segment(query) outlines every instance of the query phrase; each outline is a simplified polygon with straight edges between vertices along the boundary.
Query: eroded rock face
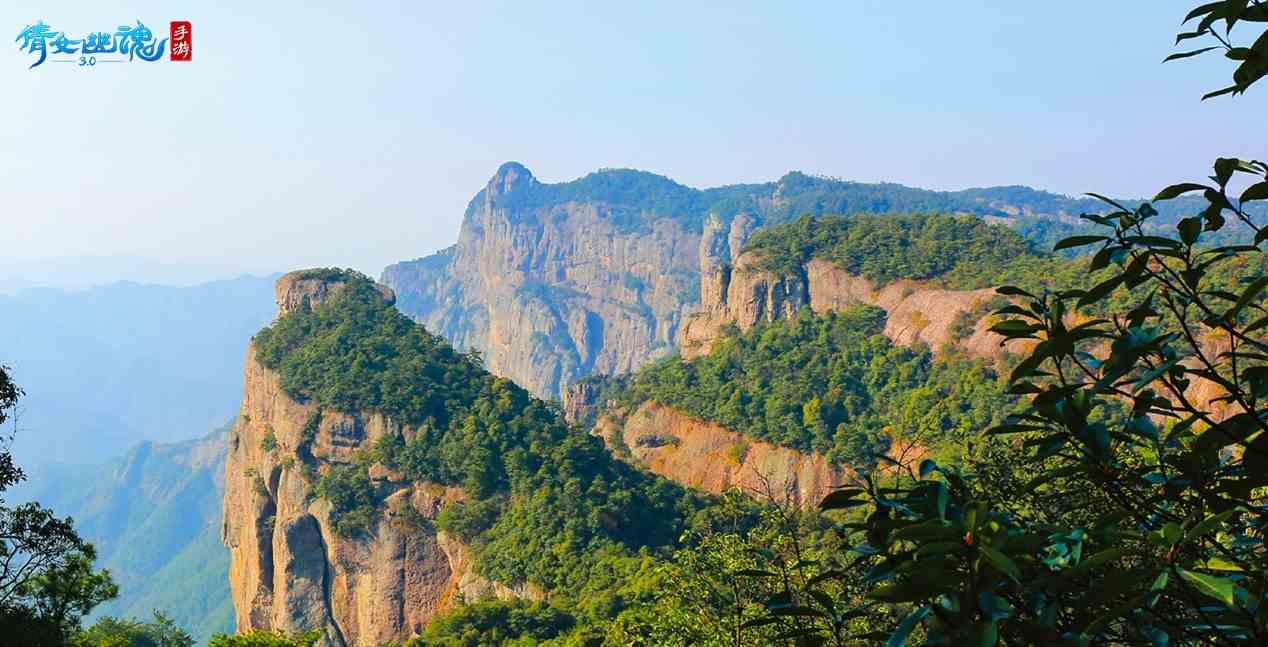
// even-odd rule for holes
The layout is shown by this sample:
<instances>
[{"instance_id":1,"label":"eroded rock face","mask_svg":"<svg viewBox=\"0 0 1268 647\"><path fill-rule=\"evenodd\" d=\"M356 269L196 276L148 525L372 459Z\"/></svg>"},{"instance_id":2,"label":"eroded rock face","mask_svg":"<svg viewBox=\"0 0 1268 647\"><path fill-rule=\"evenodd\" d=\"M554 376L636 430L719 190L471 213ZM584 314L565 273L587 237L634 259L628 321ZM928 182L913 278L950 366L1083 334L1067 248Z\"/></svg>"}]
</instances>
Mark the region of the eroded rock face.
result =
<instances>
[{"instance_id":1,"label":"eroded rock face","mask_svg":"<svg viewBox=\"0 0 1268 647\"><path fill-rule=\"evenodd\" d=\"M973 323L971 331L957 340L956 323L966 313L976 313L996 295L993 288L963 291L933 288L915 281L900 280L876 289L868 279L851 275L828 261L813 259L793 273L778 275L760 268L758 256L750 252L741 255L730 271L704 275L701 288L701 311L688 318L683 327L680 352L687 359L707 354L714 340L724 335L726 329L732 326L743 332L760 323L789 318L805 308L817 313L844 309L854 304L867 304L887 310L884 334L897 344L924 343L937 353L948 344L956 344L975 355L994 358L1000 355L999 338L988 331L989 319L983 316Z\"/></svg>"},{"instance_id":2,"label":"eroded rock face","mask_svg":"<svg viewBox=\"0 0 1268 647\"><path fill-rule=\"evenodd\" d=\"M323 411L319 417L316 403L296 401L283 390L276 374L257 363L254 348L247 349L244 398L238 422L230 434L225 479L223 540L230 550L230 586L239 632L261 629L297 632L320 630L321 644L345 647L400 641L418 635L432 617L462 599L462 588L478 594L494 587L473 572L470 558L452 559L457 541L440 535L430 523L446 503L464 498L460 490L431 483L409 482L379 464L370 468L371 480L384 503L370 533L357 537L344 537L334 531L328 502L313 495L315 476L353 460L354 454L384 435L411 433L379 413ZM343 287L337 282L324 284L288 275L277 283L280 308L309 307Z\"/></svg>"},{"instance_id":3,"label":"eroded rock face","mask_svg":"<svg viewBox=\"0 0 1268 647\"><path fill-rule=\"evenodd\" d=\"M400 309L462 350L477 349L483 354L490 372L512 379L540 397L561 399L568 384L587 374L620 374L671 352L683 317L693 309L699 293L697 283L701 234L688 221L629 212L627 206L597 201L536 203L524 198L539 183L523 165L505 164L469 205L456 245L434 256L389 266L382 279L398 293Z\"/></svg>"},{"instance_id":4,"label":"eroded rock face","mask_svg":"<svg viewBox=\"0 0 1268 647\"><path fill-rule=\"evenodd\" d=\"M834 488L853 482L854 473L845 466L831 464L820 455L802 453L795 450L751 439L716 424L695 419L666 406L648 401L630 413L612 412L600 419L594 430L618 455L668 479L717 495L737 487L751 496L765 500L772 496L779 503L787 502L800 507L814 507Z\"/></svg>"},{"instance_id":5,"label":"eroded rock face","mask_svg":"<svg viewBox=\"0 0 1268 647\"><path fill-rule=\"evenodd\" d=\"M347 286L347 280L341 277L322 276L323 270L304 270L284 274L275 284L276 301L279 309L279 315L302 309L309 309L323 303ZM395 303L395 294L385 285L376 285L385 300L391 303Z\"/></svg>"}]
</instances>

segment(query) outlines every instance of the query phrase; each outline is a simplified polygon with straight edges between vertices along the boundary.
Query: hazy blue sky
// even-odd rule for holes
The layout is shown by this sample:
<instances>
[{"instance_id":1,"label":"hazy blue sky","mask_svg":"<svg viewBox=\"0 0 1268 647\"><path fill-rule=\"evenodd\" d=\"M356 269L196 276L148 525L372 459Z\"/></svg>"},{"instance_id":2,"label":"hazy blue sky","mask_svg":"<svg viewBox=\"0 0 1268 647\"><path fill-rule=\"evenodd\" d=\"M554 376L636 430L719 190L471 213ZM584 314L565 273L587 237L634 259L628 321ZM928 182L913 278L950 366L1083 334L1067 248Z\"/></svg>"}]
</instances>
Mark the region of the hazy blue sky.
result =
<instances>
[{"instance_id":1,"label":"hazy blue sky","mask_svg":"<svg viewBox=\"0 0 1268 647\"><path fill-rule=\"evenodd\" d=\"M569 180L600 166L654 170L693 187L773 179L792 169L864 181L884 180L937 189L1020 183L1065 193L1092 191L1140 197L1174 180L1200 178L1216 154L1264 154L1224 143L1228 132L1260 129L1268 142L1263 90L1237 100L1199 103L1198 96L1227 79L1232 69L1215 57L1162 65L1182 16L1196 0L1096 2L761 2L741 7L695 3L347 3L231 1L199 2L84 0L4 3L0 11L0 95L0 253L16 260L68 256L134 256L231 272L322 265L354 266L376 274L386 263L427 254L454 241L465 204L503 160L520 160L545 181ZM37 18L76 35L141 20L161 33L172 19L190 19L194 28L194 63L106 64L90 69L48 64L33 70L11 39Z\"/></svg>"}]
</instances>

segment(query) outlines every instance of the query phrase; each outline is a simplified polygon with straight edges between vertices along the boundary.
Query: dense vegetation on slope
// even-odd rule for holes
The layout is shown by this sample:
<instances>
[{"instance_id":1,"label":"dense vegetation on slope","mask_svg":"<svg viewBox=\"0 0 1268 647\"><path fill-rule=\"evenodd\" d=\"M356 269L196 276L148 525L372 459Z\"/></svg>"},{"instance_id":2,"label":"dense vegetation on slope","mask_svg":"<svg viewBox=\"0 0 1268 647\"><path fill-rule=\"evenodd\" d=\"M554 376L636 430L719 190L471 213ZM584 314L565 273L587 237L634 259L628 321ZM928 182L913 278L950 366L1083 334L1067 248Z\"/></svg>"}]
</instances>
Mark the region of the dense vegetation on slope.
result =
<instances>
[{"instance_id":1,"label":"dense vegetation on slope","mask_svg":"<svg viewBox=\"0 0 1268 647\"><path fill-rule=\"evenodd\" d=\"M852 274L867 278L879 286L901 279L929 280L936 284L955 289L982 288L1024 276L1046 276L1064 270L1067 261L1039 253L1020 235L1006 227L989 224L976 217L923 214L908 215L803 216L792 222L761 230L750 239L746 249L760 253L760 267L774 272L793 273L814 257L829 260Z\"/></svg>"},{"instance_id":2,"label":"dense vegetation on slope","mask_svg":"<svg viewBox=\"0 0 1268 647\"><path fill-rule=\"evenodd\" d=\"M925 347L898 347L883 335L884 310L859 305L843 312L816 315L804 312L794 319L774 322L717 343L709 355L690 361L671 356L637 373L623 398L629 403L650 399L753 437L805 451L821 452L835 461L867 466L892 437L933 445L958 440L1003 418L1013 404L988 362L952 354L935 360Z\"/></svg>"},{"instance_id":3,"label":"dense vegetation on slope","mask_svg":"<svg viewBox=\"0 0 1268 647\"><path fill-rule=\"evenodd\" d=\"M445 508L437 524L474 545L480 572L508 584L532 582L558 592L592 618L610 617L625 605L623 585L645 568L652 550L674 543L703 504L700 498L666 480L641 472L611 457L598 439L563 424L556 407L531 397L517 385L484 372L476 356L459 353L387 304L367 278L348 275L349 284L328 302L310 311L290 312L255 337L258 361L279 373L283 388L296 397L311 398L324 407L342 410L378 410L417 429L411 440L388 438L373 447L372 457L416 479L463 486L471 500ZM343 532L361 532L376 504L363 463L332 470L315 487L334 504L337 527Z\"/></svg>"}]
</instances>

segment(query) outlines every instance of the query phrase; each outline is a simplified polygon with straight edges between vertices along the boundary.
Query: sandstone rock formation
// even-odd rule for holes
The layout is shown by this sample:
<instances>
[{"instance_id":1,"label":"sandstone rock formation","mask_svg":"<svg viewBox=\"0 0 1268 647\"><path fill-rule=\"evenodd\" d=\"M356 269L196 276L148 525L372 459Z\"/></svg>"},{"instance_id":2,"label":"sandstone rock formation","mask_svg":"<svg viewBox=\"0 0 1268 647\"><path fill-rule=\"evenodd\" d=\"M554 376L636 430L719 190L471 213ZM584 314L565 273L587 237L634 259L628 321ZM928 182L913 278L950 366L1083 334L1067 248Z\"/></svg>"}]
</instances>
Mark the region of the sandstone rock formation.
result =
<instances>
[{"instance_id":1,"label":"sandstone rock formation","mask_svg":"<svg viewBox=\"0 0 1268 647\"><path fill-rule=\"evenodd\" d=\"M882 308L888 313L884 334L897 344L924 343L937 352L952 342L979 356L996 357L1001 351L998 338L987 330L990 324L984 308L996 295L993 288L962 291L936 288L914 281L902 280L877 288L867 279L851 275L827 260L813 259L795 272L781 275L762 269L759 258L753 251L739 255L734 267L703 274L701 289L701 311L686 319L681 337L680 353L688 359L708 353L714 340L724 335L727 328L734 326L740 331L748 330L759 323L788 318L807 308L816 313L838 310L860 303ZM958 340L955 329L958 319L967 314L977 316L969 333Z\"/></svg>"},{"instance_id":2,"label":"sandstone rock formation","mask_svg":"<svg viewBox=\"0 0 1268 647\"><path fill-rule=\"evenodd\" d=\"M376 412L319 411L315 403L294 399L282 389L277 375L256 362L254 348L247 349L245 391L238 422L230 433L225 482L223 541L230 548L230 584L238 631L265 629L293 632L320 630L322 645L346 647L403 640L420 633L432 616L464 597L474 599L487 594L512 595L475 574L463 545L435 531L430 522L446 503L464 498L461 490L430 483L407 482L380 465L369 468L372 480L385 504L370 533L350 539L333 531L329 502L313 497L315 476L354 459L355 453L386 434L407 434L411 432ZM292 273L277 282L277 300L281 312L316 305L343 287L339 280L305 278L304 273Z\"/></svg>"},{"instance_id":3,"label":"sandstone rock formation","mask_svg":"<svg viewBox=\"0 0 1268 647\"><path fill-rule=\"evenodd\" d=\"M820 455L802 453L795 450L751 439L714 423L697 420L656 402L646 402L632 412L612 412L601 418L594 430L617 454L665 478L715 494L737 487L754 497L806 507L816 506L831 489L853 482L853 474L847 467L830 464Z\"/></svg>"},{"instance_id":4,"label":"sandstone rock formation","mask_svg":"<svg viewBox=\"0 0 1268 647\"><path fill-rule=\"evenodd\" d=\"M560 399L567 384L589 373L612 374L630 371L648 360L671 353L682 318L693 308L698 294L697 273L700 230L688 218L654 217L625 202L538 199L557 185L542 185L520 164L506 163L470 203L456 245L434 256L388 267L382 278L400 297L399 307L461 350L476 349L483 353L490 372L512 379L540 397Z\"/></svg>"}]
</instances>

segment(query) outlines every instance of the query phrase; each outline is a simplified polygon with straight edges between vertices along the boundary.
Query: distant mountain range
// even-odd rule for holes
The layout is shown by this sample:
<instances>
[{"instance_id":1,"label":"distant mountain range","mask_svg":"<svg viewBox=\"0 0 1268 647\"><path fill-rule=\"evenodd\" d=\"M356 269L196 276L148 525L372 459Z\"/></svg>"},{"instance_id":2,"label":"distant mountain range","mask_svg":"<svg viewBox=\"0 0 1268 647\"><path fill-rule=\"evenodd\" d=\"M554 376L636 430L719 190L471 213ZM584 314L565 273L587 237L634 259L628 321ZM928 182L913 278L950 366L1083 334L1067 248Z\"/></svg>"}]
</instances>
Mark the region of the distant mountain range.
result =
<instances>
[{"instance_id":1,"label":"distant mountain range","mask_svg":"<svg viewBox=\"0 0 1268 647\"><path fill-rule=\"evenodd\" d=\"M20 464L29 467L50 463L93 463L103 461L142 440L171 441L189 438L235 414L242 390L240 366L250 335L271 320L274 309L273 277L246 277L183 288L125 283L80 290L34 289L0 297L0 362L11 367L14 380L27 392L19 404L14 452Z\"/></svg>"},{"instance_id":2,"label":"distant mountain range","mask_svg":"<svg viewBox=\"0 0 1268 647\"><path fill-rule=\"evenodd\" d=\"M35 473L29 486L22 489L21 494L53 509L60 516L71 516L79 533L98 549L98 566L109 569L120 589L120 597L94 610L94 617L105 616L149 618L153 610L162 610L204 644L212 633L233 631L227 574L229 553L220 540L227 425L199 439L164 444L144 442L129 449L122 457L89 467L51 467Z\"/></svg>"},{"instance_id":3,"label":"distant mountain range","mask_svg":"<svg viewBox=\"0 0 1268 647\"><path fill-rule=\"evenodd\" d=\"M0 259L0 295L12 295L23 289L38 288L83 289L119 282L129 282L186 287L209 282L232 275L223 268L201 263L165 262L143 257L127 255L109 256L74 256L38 259Z\"/></svg>"}]
</instances>

